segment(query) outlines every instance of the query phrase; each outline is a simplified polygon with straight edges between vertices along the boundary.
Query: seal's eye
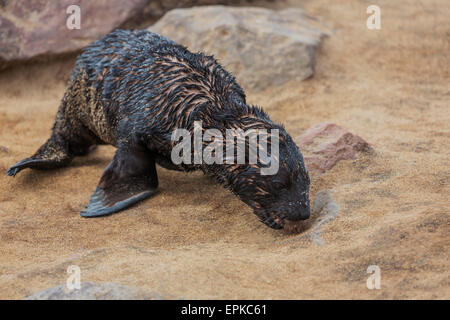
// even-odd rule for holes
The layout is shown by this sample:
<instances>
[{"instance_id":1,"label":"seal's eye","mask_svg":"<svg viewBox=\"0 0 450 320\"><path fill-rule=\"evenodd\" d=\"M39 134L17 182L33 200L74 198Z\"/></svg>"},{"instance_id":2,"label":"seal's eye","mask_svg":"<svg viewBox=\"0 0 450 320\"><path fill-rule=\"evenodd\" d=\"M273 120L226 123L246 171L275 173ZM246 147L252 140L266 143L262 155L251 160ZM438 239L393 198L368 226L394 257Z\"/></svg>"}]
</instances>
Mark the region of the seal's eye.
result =
<instances>
[{"instance_id":1,"label":"seal's eye","mask_svg":"<svg viewBox=\"0 0 450 320\"><path fill-rule=\"evenodd\" d=\"M272 182L275 189L278 190L287 189L290 187L291 183L291 179L288 171L283 168L284 169L280 169L278 175L274 178Z\"/></svg>"},{"instance_id":2,"label":"seal's eye","mask_svg":"<svg viewBox=\"0 0 450 320\"><path fill-rule=\"evenodd\" d=\"M285 188L285 185L281 182L279 180L275 180L273 183L274 188L277 190L281 190Z\"/></svg>"}]
</instances>

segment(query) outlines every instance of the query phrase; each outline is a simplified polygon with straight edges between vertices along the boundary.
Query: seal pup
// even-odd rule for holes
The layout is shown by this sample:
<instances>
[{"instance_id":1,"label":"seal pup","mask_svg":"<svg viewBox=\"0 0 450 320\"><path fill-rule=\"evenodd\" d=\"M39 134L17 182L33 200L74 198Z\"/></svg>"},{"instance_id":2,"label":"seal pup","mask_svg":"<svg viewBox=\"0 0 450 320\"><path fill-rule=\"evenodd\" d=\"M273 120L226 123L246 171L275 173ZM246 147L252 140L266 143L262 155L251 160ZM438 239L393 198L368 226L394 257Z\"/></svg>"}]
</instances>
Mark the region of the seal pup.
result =
<instances>
[{"instance_id":1,"label":"seal pup","mask_svg":"<svg viewBox=\"0 0 450 320\"><path fill-rule=\"evenodd\" d=\"M229 189L251 208L261 221L270 227L280 229L287 223L307 219L310 215L309 188L310 180L300 151L282 125L273 122L261 108L247 105L245 93L236 81L213 57L200 53L191 53L184 47L160 35L142 30L116 30L85 48L77 59L66 90L57 113L51 136L31 157L21 160L7 170L7 175L14 176L24 168L41 169L50 169L67 166L75 156L86 155L94 145L109 144L117 148L114 158L105 170L87 206L80 214L85 217L95 217L115 213L155 194L159 185L155 163L167 169L186 171L201 170ZM174 143L171 139L173 131L179 127L193 132L195 121L202 121L204 129L215 128L222 132L230 128L279 130L279 168L275 175L261 175L262 163L250 164L247 160L242 164L175 164L170 157Z\"/></svg>"}]
</instances>

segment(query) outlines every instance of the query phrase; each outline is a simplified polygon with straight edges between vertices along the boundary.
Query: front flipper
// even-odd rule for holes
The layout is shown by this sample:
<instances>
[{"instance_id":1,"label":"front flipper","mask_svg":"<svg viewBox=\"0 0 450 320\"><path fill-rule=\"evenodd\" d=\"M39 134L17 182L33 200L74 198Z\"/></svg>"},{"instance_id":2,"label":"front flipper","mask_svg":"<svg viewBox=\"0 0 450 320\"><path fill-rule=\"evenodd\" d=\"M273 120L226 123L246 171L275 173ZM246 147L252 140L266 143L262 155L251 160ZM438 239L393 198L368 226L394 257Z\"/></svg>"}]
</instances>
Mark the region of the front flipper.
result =
<instances>
[{"instance_id":1,"label":"front flipper","mask_svg":"<svg viewBox=\"0 0 450 320\"><path fill-rule=\"evenodd\" d=\"M84 217L94 217L112 214L122 210L138 202L151 196L157 192L158 181L154 155L148 151L140 150L128 150L119 147L112 161L105 170L95 191L92 195L89 203L86 208L80 213Z\"/></svg>"}]
</instances>

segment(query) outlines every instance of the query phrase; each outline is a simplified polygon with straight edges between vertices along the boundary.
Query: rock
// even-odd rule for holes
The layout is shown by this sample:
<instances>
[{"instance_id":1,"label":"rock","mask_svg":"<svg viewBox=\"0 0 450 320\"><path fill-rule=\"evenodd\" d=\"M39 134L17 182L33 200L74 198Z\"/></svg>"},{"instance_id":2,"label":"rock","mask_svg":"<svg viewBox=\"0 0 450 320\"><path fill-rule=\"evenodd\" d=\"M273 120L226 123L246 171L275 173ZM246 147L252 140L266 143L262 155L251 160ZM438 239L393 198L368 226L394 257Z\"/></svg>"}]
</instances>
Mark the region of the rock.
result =
<instances>
[{"instance_id":1,"label":"rock","mask_svg":"<svg viewBox=\"0 0 450 320\"><path fill-rule=\"evenodd\" d=\"M147 0L147 4L145 6L138 14L134 16L125 23L124 26L129 28L142 27L144 23L148 26L154 23L168 11L175 8L186 8L196 6L200 6L217 4L223 5L250 4L257 1L260 4L264 2L271 3L275 2L276 0L203 0Z\"/></svg>"},{"instance_id":2,"label":"rock","mask_svg":"<svg viewBox=\"0 0 450 320\"><path fill-rule=\"evenodd\" d=\"M0 145L0 152L7 153L9 152L9 149L6 147Z\"/></svg>"},{"instance_id":3,"label":"rock","mask_svg":"<svg viewBox=\"0 0 450 320\"><path fill-rule=\"evenodd\" d=\"M115 0L83 1L62 0L60 1L34 1L30 2L14 1L7 1L0 12L1 27L0 40L0 65L4 66L16 60L26 60L31 58L54 55L76 51L109 32L135 14L146 4L147 0L121 1ZM71 30L67 27L66 22L70 15L65 12L70 5L79 5L81 9L80 16L81 28Z\"/></svg>"},{"instance_id":4,"label":"rock","mask_svg":"<svg viewBox=\"0 0 450 320\"><path fill-rule=\"evenodd\" d=\"M77 51L114 29L120 27L135 27L146 21L147 25L154 22L168 10L182 6L222 3L226 4L239 2L235 0L222 1L214 0L188 0L182 1L140 0L125 1L117 0L100 0L92 1L70 0L60 0L58 1L0 1L0 70L19 61L39 58L43 59L62 54L66 54ZM81 8L80 17L80 29L69 30L66 23L70 15L66 12L69 5L77 5Z\"/></svg>"},{"instance_id":5,"label":"rock","mask_svg":"<svg viewBox=\"0 0 450 320\"><path fill-rule=\"evenodd\" d=\"M334 167L340 160L346 160L355 159L357 152L367 151L369 147L368 143L358 136L351 133L336 124L328 123L320 123L308 129L301 135L295 139L296 142L303 154L307 167L310 172L322 173Z\"/></svg>"},{"instance_id":6,"label":"rock","mask_svg":"<svg viewBox=\"0 0 450 320\"><path fill-rule=\"evenodd\" d=\"M38 292L26 298L28 300L159 300L163 298L156 293L148 293L136 288L126 286L115 283L100 283L82 282L80 289L69 290L65 285L61 285Z\"/></svg>"},{"instance_id":7,"label":"rock","mask_svg":"<svg viewBox=\"0 0 450 320\"><path fill-rule=\"evenodd\" d=\"M313 18L300 9L292 8L276 11L262 8L250 7L240 7L207 6L185 9L175 9L168 12L154 25L149 28L150 31L158 33L186 46L193 51L200 51L213 54L226 69L234 74L241 85L246 89L258 91L270 86L280 85L290 80L302 80L314 75L315 53L321 40L326 34L322 26Z\"/></svg>"}]
</instances>

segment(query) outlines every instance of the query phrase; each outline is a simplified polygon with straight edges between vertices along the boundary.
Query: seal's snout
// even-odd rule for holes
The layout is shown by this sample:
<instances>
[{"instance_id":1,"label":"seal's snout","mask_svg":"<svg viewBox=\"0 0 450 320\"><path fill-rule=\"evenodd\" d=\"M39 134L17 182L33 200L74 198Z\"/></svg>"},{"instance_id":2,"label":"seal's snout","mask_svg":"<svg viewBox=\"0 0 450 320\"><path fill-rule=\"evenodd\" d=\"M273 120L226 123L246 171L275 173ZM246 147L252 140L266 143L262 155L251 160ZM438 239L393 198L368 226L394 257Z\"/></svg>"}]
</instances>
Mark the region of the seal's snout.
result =
<instances>
[{"instance_id":1,"label":"seal's snout","mask_svg":"<svg viewBox=\"0 0 450 320\"><path fill-rule=\"evenodd\" d=\"M255 209L255 213L259 216L262 222L268 226L275 229L280 229L287 225L303 220L310 218L310 204L309 199L301 199L303 200L289 201L290 202L285 201L274 206L265 209L263 208L259 208Z\"/></svg>"},{"instance_id":2,"label":"seal's snout","mask_svg":"<svg viewBox=\"0 0 450 320\"><path fill-rule=\"evenodd\" d=\"M291 210L288 210L287 219L290 221L294 221L305 220L309 218L310 216L310 203L308 198L304 199L291 202L289 202L289 209Z\"/></svg>"},{"instance_id":3,"label":"seal's snout","mask_svg":"<svg viewBox=\"0 0 450 320\"><path fill-rule=\"evenodd\" d=\"M287 214L286 220L293 222L299 221L302 220L306 220L310 218L310 210L309 205L308 207L297 210L294 212L288 215Z\"/></svg>"},{"instance_id":4,"label":"seal's snout","mask_svg":"<svg viewBox=\"0 0 450 320\"><path fill-rule=\"evenodd\" d=\"M308 219L310 216L310 208L308 205L307 207L300 209L293 218L294 219L289 219L293 221L304 220Z\"/></svg>"}]
</instances>

